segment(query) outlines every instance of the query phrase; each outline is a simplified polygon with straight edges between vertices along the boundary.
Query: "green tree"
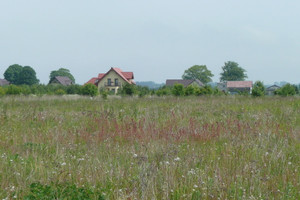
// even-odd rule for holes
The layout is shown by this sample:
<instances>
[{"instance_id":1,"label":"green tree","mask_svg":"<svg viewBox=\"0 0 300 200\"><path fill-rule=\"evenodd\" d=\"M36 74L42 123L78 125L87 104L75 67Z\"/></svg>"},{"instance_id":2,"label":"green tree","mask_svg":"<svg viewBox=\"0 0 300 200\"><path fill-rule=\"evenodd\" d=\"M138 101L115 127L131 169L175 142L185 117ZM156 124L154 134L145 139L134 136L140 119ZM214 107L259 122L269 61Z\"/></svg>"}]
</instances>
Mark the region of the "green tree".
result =
<instances>
[{"instance_id":1,"label":"green tree","mask_svg":"<svg viewBox=\"0 0 300 200\"><path fill-rule=\"evenodd\" d=\"M10 65L6 70L4 73L4 78L10 82L12 84L18 84L19 79L19 75L21 72L23 68L21 65L15 64L14 65Z\"/></svg>"},{"instance_id":2,"label":"green tree","mask_svg":"<svg viewBox=\"0 0 300 200\"><path fill-rule=\"evenodd\" d=\"M64 68L60 68L60 69L52 71L51 72L49 77L50 79L49 83L57 76L65 76L70 78L70 81L71 79L74 84L75 82L75 80L73 76L70 72L70 70Z\"/></svg>"},{"instance_id":3,"label":"green tree","mask_svg":"<svg viewBox=\"0 0 300 200\"><path fill-rule=\"evenodd\" d=\"M212 81L211 77L215 76L211 73L211 71L207 69L206 65L195 65L189 68L190 69L185 70L184 74L182 76L183 79L197 79L201 81L201 82L205 84Z\"/></svg>"},{"instance_id":4,"label":"green tree","mask_svg":"<svg viewBox=\"0 0 300 200\"><path fill-rule=\"evenodd\" d=\"M276 96L277 95L284 96L292 96L296 94L296 90L294 86L290 84L287 84L285 85L279 89L275 91Z\"/></svg>"},{"instance_id":5,"label":"green tree","mask_svg":"<svg viewBox=\"0 0 300 200\"><path fill-rule=\"evenodd\" d=\"M225 62L225 64L222 68L223 72L221 74L220 81L244 81L246 77L247 79L246 70L241 67L240 67L238 63L231 61L227 61L229 62Z\"/></svg>"},{"instance_id":6,"label":"green tree","mask_svg":"<svg viewBox=\"0 0 300 200\"><path fill-rule=\"evenodd\" d=\"M38 84L39 82L39 80L37 79L35 70L29 66L24 66L18 77L18 82L16 82L20 85L23 84L27 85L31 85Z\"/></svg>"},{"instance_id":7,"label":"green tree","mask_svg":"<svg viewBox=\"0 0 300 200\"><path fill-rule=\"evenodd\" d=\"M81 90L81 94L91 96L96 96L98 93L98 88L93 84L89 83L89 84L84 85Z\"/></svg>"},{"instance_id":8,"label":"green tree","mask_svg":"<svg viewBox=\"0 0 300 200\"><path fill-rule=\"evenodd\" d=\"M251 95L255 97L264 96L265 92L265 88L262 82L260 81L256 81L254 84L252 91L252 94Z\"/></svg>"}]
</instances>

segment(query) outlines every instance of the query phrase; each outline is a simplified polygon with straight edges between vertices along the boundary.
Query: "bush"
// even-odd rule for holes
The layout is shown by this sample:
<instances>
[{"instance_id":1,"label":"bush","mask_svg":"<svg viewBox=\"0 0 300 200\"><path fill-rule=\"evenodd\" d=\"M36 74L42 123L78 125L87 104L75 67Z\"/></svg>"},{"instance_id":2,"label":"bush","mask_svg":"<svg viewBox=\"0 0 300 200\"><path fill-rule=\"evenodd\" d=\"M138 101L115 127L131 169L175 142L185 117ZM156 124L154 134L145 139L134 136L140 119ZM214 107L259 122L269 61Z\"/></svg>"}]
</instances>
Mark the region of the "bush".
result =
<instances>
[{"instance_id":1,"label":"bush","mask_svg":"<svg viewBox=\"0 0 300 200\"><path fill-rule=\"evenodd\" d=\"M55 92L56 95L63 95L67 93L62 89L57 89Z\"/></svg>"},{"instance_id":2,"label":"bush","mask_svg":"<svg viewBox=\"0 0 300 200\"><path fill-rule=\"evenodd\" d=\"M93 84L89 83L89 84L84 85L81 90L81 93L82 95L95 96L98 94L98 88Z\"/></svg>"},{"instance_id":3,"label":"bush","mask_svg":"<svg viewBox=\"0 0 300 200\"><path fill-rule=\"evenodd\" d=\"M265 92L265 88L262 82L260 81L256 81L254 84L252 91L252 94L250 94L254 97L257 97L264 96Z\"/></svg>"},{"instance_id":4,"label":"bush","mask_svg":"<svg viewBox=\"0 0 300 200\"><path fill-rule=\"evenodd\" d=\"M79 85L72 85L68 86L66 90L67 94L80 94L81 88L81 86Z\"/></svg>"},{"instance_id":5,"label":"bush","mask_svg":"<svg viewBox=\"0 0 300 200\"><path fill-rule=\"evenodd\" d=\"M170 87L164 86L160 88L156 91L156 95L159 96L163 96L170 95L171 94L171 90Z\"/></svg>"},{"instance_id":6,"label":"bush","mask_svg":"<svg viewBox=\"0 0 300 200\"><path fill-rule=\"evenodd\" d=\"M196 88L194 86L190 85L186 87L184 91L185 96L187 96L194 95L196 90Z\"/></svg>"},{"instance_id":7,"label":"bush","mask_svg":"<svg viewBox=\"0 0 300 200\"><path fill-rule=\"evenodd\" d=\"M174 84L173 88L172 89L172 94L176 96L184 96L184 85L182 84Z\"/></svg>"},{"instance_id":8,"label":"bush","mask_svg":"<svg viewBox=\"0 0 300 200\"><path fill-rule=\"evenodd\" d=\"M296 94L296 90L294 86L290 84L287 84L285 85L281 88L275 91L276 96L277 95L284 96L292 96Z\"/></svg>"},{"instance_id":9,"label":"bush","mask_svg":"<svg viewBox=\"0 0 300 200\"><path fill-rule=\"evenodd\" d=\"M6 93L4 88L0 86L0 97L5 95L5 93Z\"/></svg>"},{"instance_id":10,"label":"bush","mask_svg":"<svg viewBox=\"0 0 300 200\"><path fill-rule=\"evenodd\" d=\"M17 95L21 94L21 88L17 86L12 84L13 85L9 85L7 88L6 94L11 95Z\"/></svg>"},{"instance_id":11,"label":"bush","mask_svg":"<svg viewBox=\"0 0 300 200\"><path fill-rule=\"evenodd\" d=\"M135 85L126 83L122 88L120 92L121 94L126 95L132 96L133 95L136 93L136 87Z\"/></svg>"}]
</instances>

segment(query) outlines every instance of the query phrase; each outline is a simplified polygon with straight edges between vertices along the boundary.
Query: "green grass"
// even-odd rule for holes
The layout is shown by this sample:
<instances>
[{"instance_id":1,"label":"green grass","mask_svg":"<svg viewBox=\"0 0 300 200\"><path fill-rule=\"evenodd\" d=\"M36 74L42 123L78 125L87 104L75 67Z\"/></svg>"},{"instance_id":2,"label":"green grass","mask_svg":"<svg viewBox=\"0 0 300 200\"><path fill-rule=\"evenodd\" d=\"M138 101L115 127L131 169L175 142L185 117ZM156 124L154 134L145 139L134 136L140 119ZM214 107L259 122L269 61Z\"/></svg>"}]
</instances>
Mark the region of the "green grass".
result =
<instances>
[{"instance_id":1,"label":"green grass","mask_svg":"<svg viewBox=\"0 0 300 200\"><path fill-rule=\"evenodd\" d=\"M70 99L63 97L10 97L0 98L0 199L132 199L300 199L300 192L300 99L296 97L285 98L273 97L257 98L231 96L227 97L154 98L127 98L106 100L85 98Z\"/></svg>"}]
</instances>

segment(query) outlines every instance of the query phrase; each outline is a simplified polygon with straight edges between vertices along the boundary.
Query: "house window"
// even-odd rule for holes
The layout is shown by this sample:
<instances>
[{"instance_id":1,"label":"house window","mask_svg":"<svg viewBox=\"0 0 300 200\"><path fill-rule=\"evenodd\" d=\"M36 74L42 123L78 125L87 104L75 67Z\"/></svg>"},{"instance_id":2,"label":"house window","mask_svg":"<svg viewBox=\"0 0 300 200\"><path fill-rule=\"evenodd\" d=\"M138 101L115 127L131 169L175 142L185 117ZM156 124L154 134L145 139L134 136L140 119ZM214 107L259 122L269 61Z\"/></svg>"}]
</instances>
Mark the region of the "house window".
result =
<instances>
[{"instance_id":1,"label":"house window","mask_svg":"<svg viewBox=\"0 0 300 200\"><path fill-rule=\"evenodd\" d=\"M108 86L111 86L111 79L109 77L107 81L109 82L107 82Z\"/></svg>"},{"instance_id":2,"label":"house window","mask_svg":"<svg viewBox=\"0 0 300 200\"><path fill-rule=\"evenodd\" d=\"M115 82L115 86L118 86L118 79L116 77Z\"/></svg>"}]
</instances>

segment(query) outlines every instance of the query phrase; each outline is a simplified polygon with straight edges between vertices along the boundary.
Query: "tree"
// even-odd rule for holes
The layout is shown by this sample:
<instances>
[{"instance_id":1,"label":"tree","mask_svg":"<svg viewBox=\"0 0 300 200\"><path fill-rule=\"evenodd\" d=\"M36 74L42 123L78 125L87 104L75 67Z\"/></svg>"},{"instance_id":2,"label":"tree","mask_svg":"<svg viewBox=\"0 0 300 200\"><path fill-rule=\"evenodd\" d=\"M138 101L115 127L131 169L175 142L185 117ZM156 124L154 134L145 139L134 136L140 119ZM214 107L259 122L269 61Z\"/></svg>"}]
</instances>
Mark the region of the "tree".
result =
<instances>
[{"instance_id":1,"label":"tree","mask_svg":"<svg viewBox=\"0 0 300 200\"><path fill-rule=\"evenodd\" d=\"M73 76L70 72L70 70L63 68L61 68L58 70L51 71L50 76L49 75L50 81L48 82L50 82L57 76L65 76L70 78L70 81L71 79L74 84L75 82L75 80Z\"/></svg>"},{"instance_id":2,"label":"tree","mask_svg":"<svg viewBox=\"0 0 300 200\"><path fill-rule=\"evenodd\" d=\"M22 84L29 85L38 84L39 82L39 80L37 79L35 70L29 66L24 66L18 77L18 82L16 83L20 85Z\"/></svg>"},{"instance_id":3,"label":"tree","mask_svg":"<svg viewBox=\"0 0 300 200\"><path fill-rule=\"evenodd\" d=\"M287 84L285 85L279 89L275 91L276 96L277 95L284 96L292 96L296 94L296 90L294 86L290 84Z\"/></svg>"},{"instance_id":4,"label":"tree","mask_svg":"<svg viewBox=\"0 0 300 200\"><path fill-rule=\"evenodd\" d=\"M265 88L262 82L260 81L256 81L254 84L252 91L252 96L256 97L263 96L264 96L265 92Z\"/></svg>"},{"instance_id":5,"label":"tree","mask_svg":"<svg viewBox=\"0 0 300 200\"><path fill-rule=\"evenodd\" d=\"M183 79L197 79L201 81L201 82L205 84L212 81L211 77L215 76L211 73L211 71L207 69L206 65L195 65L189 68L190 69L185 70L184 74L182 76Z\"/></svg>"},{"instance_id":6,"label":"tree","mask_svg":"<svg viewBox=\"0 0 300 200\"><path fill-rule=\"evenodd\" d=\"M21 65L15 64L14 65L10 65L6 70L4 73L4 78L12 84L17 84L19 79L19 75L21 72L23 68Z\"/></svg>"},{"instance_id":7,"label":"tree","mask_svg":"<svg viewBox=\"0 0 300 200\"><path fill-rule=\"evenodd\" d=\"M89 83L89 84L84 85L81 90L81 92L83 95L96 96L98 93L98 88L93 84Z\"/></svg>"},{"instance_id":8,"label":"tree","mask_svg":"<svg viewBox=\"0 0 300 200\"><path fill-rule=\"evenodd\" d=\"M244 81L247 76L245 72L247 71L241 67L240 67L238 63L231 61L227 61L229 62L225 62L225 64L222 68L223 72L221 74L220 81Z\"/></svg>"}]
</instances>

